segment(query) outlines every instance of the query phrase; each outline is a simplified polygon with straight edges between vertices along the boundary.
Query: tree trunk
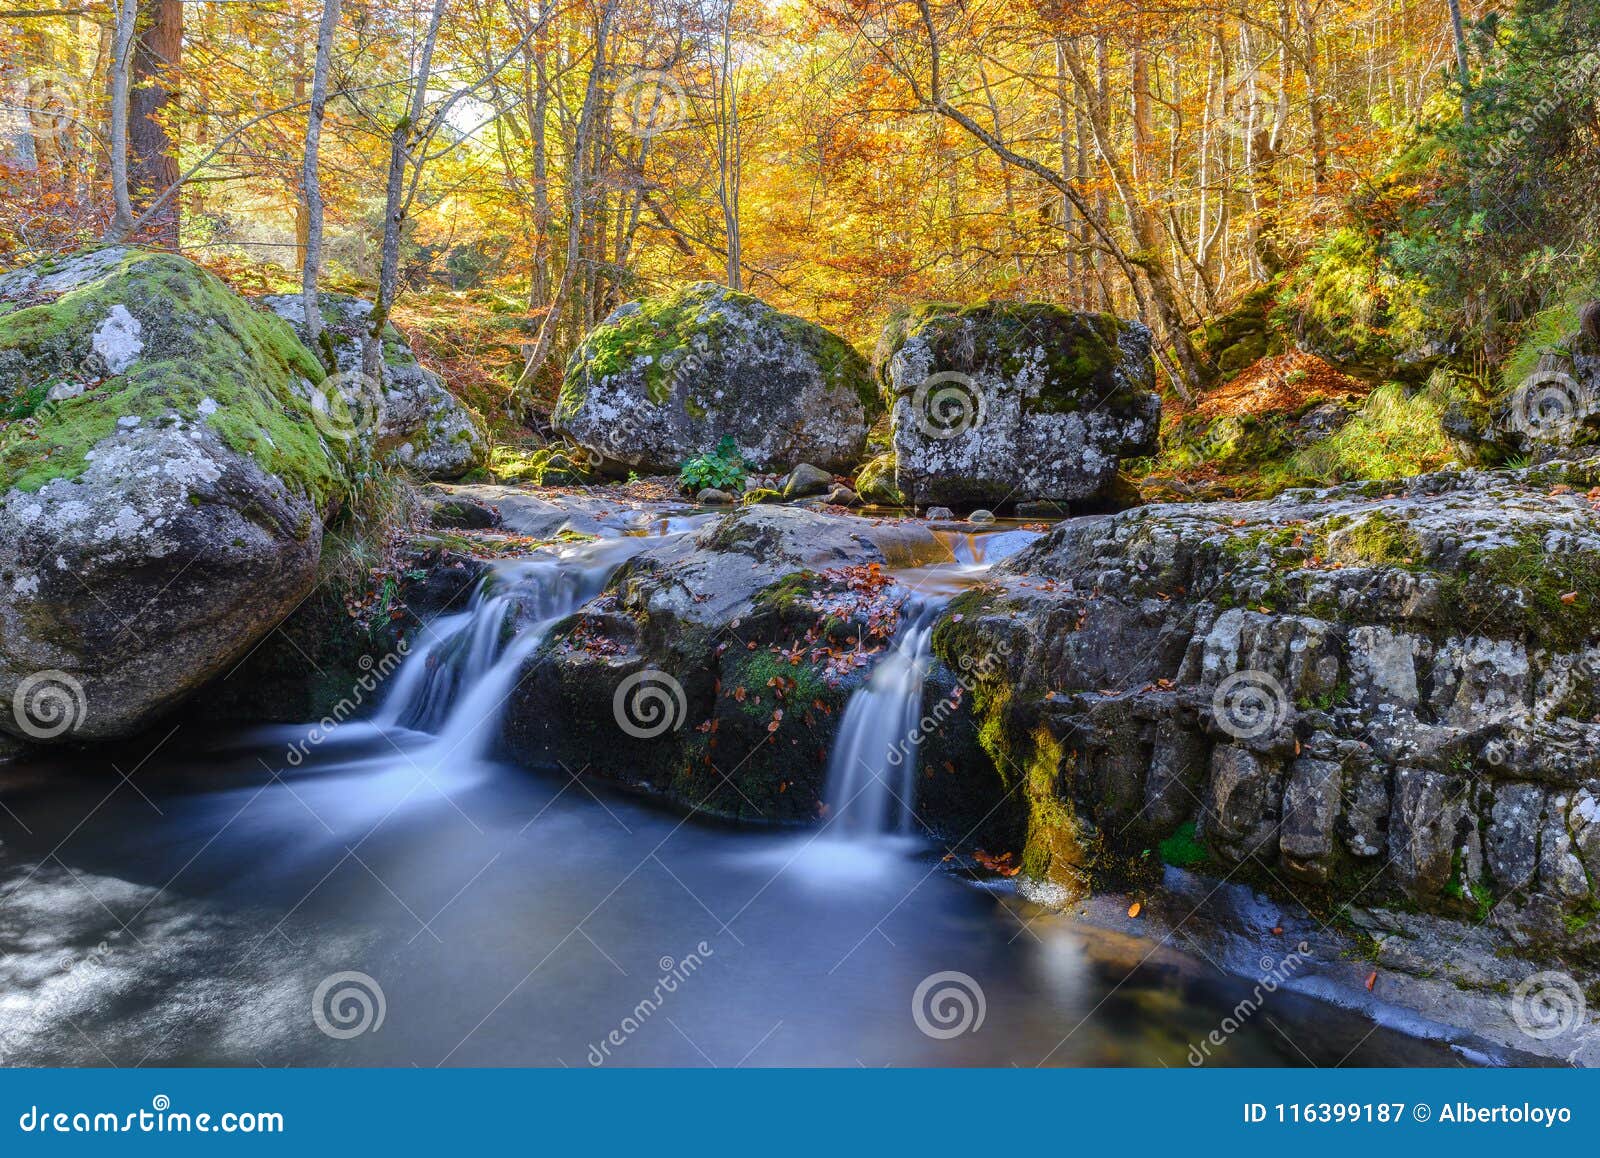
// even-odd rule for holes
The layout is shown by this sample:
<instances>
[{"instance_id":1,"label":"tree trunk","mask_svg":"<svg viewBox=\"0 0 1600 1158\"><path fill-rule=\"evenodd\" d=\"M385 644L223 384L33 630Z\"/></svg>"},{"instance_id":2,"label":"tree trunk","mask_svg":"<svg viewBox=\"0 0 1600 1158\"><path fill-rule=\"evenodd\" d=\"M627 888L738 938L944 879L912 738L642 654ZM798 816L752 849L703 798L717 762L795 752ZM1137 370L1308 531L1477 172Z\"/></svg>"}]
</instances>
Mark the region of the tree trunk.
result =
<instances>
[{"instance_id":1,"label":"tree trunk","mask_svg":"<svg viewBox=\"0 0 1600 1158\"><path fill-rule=\"evenodd\" d=\"M429 91L432 59L440 28L449 0L435 0L421 47L418 70L413 80L406 113L391 130L389 163L386 182L384 227L380 249L380 267L377 294L362 352L362 373L373 383L382 381L382 336L398 293L401 236L409 202L406 193L408 163L421 167L426 141L420 128ZM413 140L418 144L418 154L412 159Z\"/></svg>"},{"instance_id":2,"label":"tree trunk","mask_svg":"<svg viewBox=\"0 0 1600 1158\"><path fill-rule=\"evenodd\" d=\"M132 64L133 80L128 115L128 133L131 152L130 193L136 213L144 210L180 179L175 134L162 120L177 110L177 72L181 62L183 27L183 0L152 0L145 19L139 22ZM179 241L180 198L171 196L149 222L154 241L175 249Z\"/></svg>"},{"instance_id":3,"label":"tree trunk","mask_svg":"<svg viewBox=\"0 0 1600 1158\"><path fill-rule=\"evenodd\" d=\"M324 119L334 37L339 20L340 0L324 0L313 70L306 134L302 183L306 225L302 267L302 294L307 345L321 357L330 370L336 368L328 352L320 349L321 323L318 292L323 236L323 204L320 187L320 139Z\"/></svg>"},{"instance_id":4,"label":"tree trunk","mask_svg":"<svg viewBox=\"0 0 1600 1158\"><path fill-rule=\"evenodd\" d=\"M104 236L107 242L122 242L133 228L134 216L129 190L128 161L128 121L131 60L138 11L137 0L117 0L115 28L110 69L111 83L110 118L110 175L113 199L113 215Z\"/></svg>"}]
</instances>

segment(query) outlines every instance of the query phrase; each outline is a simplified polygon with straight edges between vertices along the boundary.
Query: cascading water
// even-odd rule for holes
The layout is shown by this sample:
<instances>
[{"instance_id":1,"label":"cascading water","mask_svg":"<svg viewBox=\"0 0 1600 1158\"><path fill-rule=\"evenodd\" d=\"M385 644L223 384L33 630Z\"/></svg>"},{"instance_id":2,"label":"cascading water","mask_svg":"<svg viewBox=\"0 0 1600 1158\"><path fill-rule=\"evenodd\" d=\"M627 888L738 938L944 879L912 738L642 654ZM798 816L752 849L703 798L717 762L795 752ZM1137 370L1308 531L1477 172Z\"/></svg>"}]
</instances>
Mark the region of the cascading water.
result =
<instances>
[{"instance_id":1,"label":"cascading water","mask_svg":"<svg viewBox=\"0 0 1600 1158\"><path fill-rule=\"evenodd\" d=\"M895 636L889 653L878 663L866 684L849 699L828 767L826 797L833 809L831 823L832 832L849 839L870 839L885 833L909 834L913 831L917 764L917 727L921 716L923 687L932 659L932 631L948 597L915 594L900 608L904 621Z\"/></svg>"},{"instance_id":2,"label":"cascading water","mask_svg":"<svg viewBox=\"0 0 1600 1158\"><path fill-rule=\"evenodd\" d=\"M466 611L439 618L423 630L427 642L402 665L392 690L372 722L380 728L397 728L435 734L430 749L439 761L447 757L467 761L486 757L498 737L501 711L525 662L553 625L601 592L612 574L626 560L650 544L644 537L630 537L598 541L568 550L557 557L496 562L473 595Z\"/></svg>"}]
</instances>

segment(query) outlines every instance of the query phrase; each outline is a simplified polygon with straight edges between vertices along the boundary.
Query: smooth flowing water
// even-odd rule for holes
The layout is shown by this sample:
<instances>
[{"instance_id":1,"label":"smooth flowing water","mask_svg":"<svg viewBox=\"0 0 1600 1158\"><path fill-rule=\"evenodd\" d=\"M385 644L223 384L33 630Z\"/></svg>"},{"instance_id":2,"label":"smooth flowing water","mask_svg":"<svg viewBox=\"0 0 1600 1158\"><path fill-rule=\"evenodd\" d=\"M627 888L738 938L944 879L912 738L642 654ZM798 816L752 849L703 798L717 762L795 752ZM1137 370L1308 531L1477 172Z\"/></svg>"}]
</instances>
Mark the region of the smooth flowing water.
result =
<instances>
[{"instance_id":1,"label":"smooth flowing water","mask_svg":"<svg viewBox=\"0 0 1600 1158\"><path fill-rule=\"evenodd\" d=\"M901 610L902 621L888 653L873 670L866 685L850 697L830 758L825 799L833 804L832 833L842 839L868 840L885 833L908 835L915 831L915 790L918 761L915 730L923 712L923 684L932 661L932 629L947 599L916 594L909 596Z\"/></svg>"},{"instance_id":2,"label":"smooth flowing water","mask_svg":"<svg viewBox=\"0 0 1600 1158\"><path fill-rule=\"evenodd\" d=\"M0 1060L13 1064L777 1065L1186 1064L1191 1045L1215 1029L1251 987L1187 956L1088 928L1015 899L1008 885L978 883L946 870L942 851L903 831L897 840L838 841L817 832L755 832L698 824L592 782L500 764L491 757L499 709L522 658L555 616L583 602L642 541L623 538L572 551L563 560L500 565L466 612L441 618L401 670L374 720L346 724L294 764L304 727L267 728L218 739L186 725L136 749L64 757L7 773L0 832ZM1454 1063L1448 1047L1412 1039L1282 991L1211 1054L1210 1064ZM959 586L979 557L906 579L920 590L896 645L848 710L842 742L871 766L913 706L942 575ZM892 793L843 810L846 832L902 831L912 783L898 778Z\"/></svg>"}]
</instances>

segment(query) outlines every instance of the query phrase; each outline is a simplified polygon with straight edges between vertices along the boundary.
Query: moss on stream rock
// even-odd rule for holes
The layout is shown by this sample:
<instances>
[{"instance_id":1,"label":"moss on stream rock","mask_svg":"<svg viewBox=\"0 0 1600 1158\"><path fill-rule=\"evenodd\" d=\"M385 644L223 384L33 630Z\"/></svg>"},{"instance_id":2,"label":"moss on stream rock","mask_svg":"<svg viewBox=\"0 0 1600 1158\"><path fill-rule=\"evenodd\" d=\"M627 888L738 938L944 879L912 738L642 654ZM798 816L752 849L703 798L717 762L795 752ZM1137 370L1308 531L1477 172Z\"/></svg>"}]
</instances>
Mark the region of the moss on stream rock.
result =
<instances>
[{"instance_id":1,"label":"moss on stream rock","mask_svg":"<svg viewBox=\"0 0 1600 1158\"><path fill-rule=\"evenodd\" d=\"M1150 352L1150 333L1143 325L1106 315L1076 313L1043 303L990 302L972 306L927 304L900 312L886 325L874 355L876 374L891 408L896 487L914 504L982 504L1036 500L1082 503L1104 500L1115 480L1119 457L1153 451L1160 409Z\"/></svg>"},{"instance_id":2,"label":"moss on stream rock","mask_svg":"<svg viewBox=\"0 0 1600 1158\"><path fill-rule=\"evenodd\" d=\"M237 659L307 594L315 581L325 516L343 499L352 476L352 448L332 432L346 416L338 399L314 405L323 370L282 320L250 306L212 275L177 255L111 247L13 272L0 279L0 566L0 728L56 741L123 736L139 730ZM75 705L67 726L56 730L34 712L32 676L43 671L66 688Z\"/></svg>"},{"instance_id":3,"label":"moss on stream rock","mask_svg":"<svg viewBox=\"0 0 1600 1158\"><path fill-rule=\"evenodd\" d=\"M787 469L804 462L829 470L847 470L859 460L869 427L881 408L866 361L849 344L818 325L778 311L753 296L704 282L622 306L590 333L572 355L552 420L561 431L617 468L669 474L693 456L711 451L725 435L732 438L747 461L762 468Z\"/></svg>"}]
</instances>

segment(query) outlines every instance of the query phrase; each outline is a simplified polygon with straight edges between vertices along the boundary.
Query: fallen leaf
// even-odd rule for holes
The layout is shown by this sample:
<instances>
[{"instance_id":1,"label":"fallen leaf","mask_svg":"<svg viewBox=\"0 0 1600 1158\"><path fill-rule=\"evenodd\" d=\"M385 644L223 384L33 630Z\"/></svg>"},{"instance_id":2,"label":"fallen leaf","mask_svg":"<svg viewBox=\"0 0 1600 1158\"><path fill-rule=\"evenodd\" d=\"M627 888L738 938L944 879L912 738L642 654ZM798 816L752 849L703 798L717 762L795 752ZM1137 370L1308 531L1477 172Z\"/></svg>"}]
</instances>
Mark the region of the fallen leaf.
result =
<instances>
[{"instance_id":1,"label":"fallen leaf","mask_svg":"<svg viewBox=\"0 0 1600 1158\"><path fill-rule=\"evenodd\" d=\"M1562 604L1574 604L1578 597L1578 592L1575 591L1563 594L1559 598Z\"/></svg>"},{"instance_id":2,"label":"fallen leaf","mask_svg":"<svg viewBox=\"0 0 1600 1158\"><path fill-rule=\"evenodd\" d=\"M1376 971L1372 971L1366 979L1365 986L1369 992L1373 990L1378 976Z\"/></svg>"},{"instance_id":3,"label":"fallen leaf","mask_svg":"<svg viewBox=\"0 0 1600 1158\"><path fill-rule=\"evenodd\" d=\"M1141 911L1142 907L1139 902L1134 902L1129 908L1127 914L1129 918L1137 918Z\"/></svg>"}]
</instances>

